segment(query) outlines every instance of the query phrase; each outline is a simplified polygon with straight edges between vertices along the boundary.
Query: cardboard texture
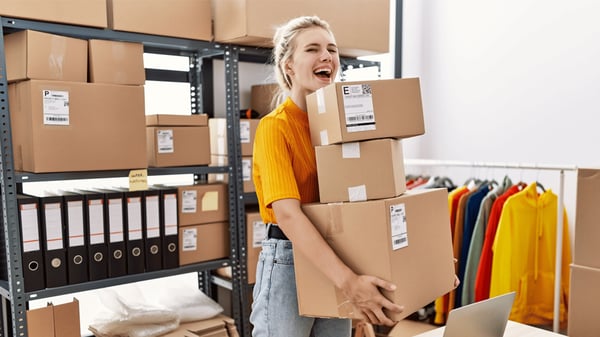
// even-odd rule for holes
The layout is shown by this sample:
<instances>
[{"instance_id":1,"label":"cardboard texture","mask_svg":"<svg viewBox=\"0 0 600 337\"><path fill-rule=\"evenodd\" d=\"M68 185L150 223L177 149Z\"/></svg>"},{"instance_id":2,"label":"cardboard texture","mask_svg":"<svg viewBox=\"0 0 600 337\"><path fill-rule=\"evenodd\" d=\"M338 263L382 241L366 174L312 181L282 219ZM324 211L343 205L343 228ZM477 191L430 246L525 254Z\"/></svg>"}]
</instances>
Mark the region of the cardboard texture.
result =
<instances>
[{"instance_id":1,"label":"cardboard texture","mask_svg":"<svg viewBox=\"0 0 600 337\"><path fill-rule=\"evenodd\" d=\"M311 139L314 146L382 138L406 138L424 134L425 130L420 88L420 80L416 78L395 79L353 82L339 82L328 85L307 96L307 109L309 120Z\"/></svg>"},{"instance_id":2,"label":"cardboard texture","mask_svg":"<svg viewBox=\"0 0 600 337\"><path fill-rule=\"evenodd\" d=\"M257 84L251 86L250 108L258 112L261 117L269 113L274 110L277 104L274 100L276 95L279 90L279 85L276 83L272 83L268 84Z\"/></svg>"},{"instance_id":3,"label":"cardboard texture","mask_svg":"<svg viewBox=\"0 0 600 337\"><path fill-rule=\"evenodd\" d=\"M179 227L179 259L180 265L186 265L228 257L230 250L229 227L229 222L216 222L216 223L182 226Z\"/></svg>"},{"instance_id":4,"label":"cardboard texture","mask_svg":"<svg viewBox=\"0 0 600 337\"><path fill-rule=\"evenodd\" d=\"M439 328L434 325L418 321L408 320L410 319L405 319L400 321L391 329L387 335L387 337L410 337L432 330Z\"/></svg>"},{"instance_id":5,"label":"cardboard texture","mask_svg":"<svg viewBox=\"0 0 600 337\"><path fill-rule=\"evenodd\" d=\"M228 154L227 130L228 130L226 118L211 118L209 121L211 151L211 155L222 155L224 156ZM259 119L240 119L240 136L241 152L242 156L253 156L253 146L254 138L259 121Z\"/></svg>"},{"instance_id":6,"label":"cardboard texture","mask_svg":"<svg viewBox=\"0 0 600 337\"><path fill-rule=\"evenodd\" d=\"M142 43L91 39L88 42L89 76L89 82L94 83L106 83L128 85L145 85L145 73L143 57L144 50Z\"/></svg>"},{"instance_id":7,"label":"cardboard texture","mask_svg":"<svg viewBox=\"0 0 600 337\"><path fill-rule=\"evenodd\" d=\"M210 139L208 126L148 126L146 130L147 158L147 163L149 167L171 167L182 166L205 165L210 164Z\"/></svg>"},{"instance_id":8,"label":"cardboard texture","mask_svg":"<svg viewBox=\"0 0 600 337\"><path fill-rule=\"evenodd\" d=\"M173 0L169 1L157 0L107 0L108 6L108 27L115 30L192 39L208 41L212 41L211 0Z\"/></svg>"},{"instance_id":9,"label":"cardboard texture","mask_svg":"<svg viewBox=\"0 0 600 337\"><path fill-rule=\"evenodd\" d=\"M28 335L32 336L41 337L54 337L54 319L53 308L50 303L45 307L34 309L27 310L26 315L27 323Z\"/></svg>"},{"instance_id":10,"label":"cardboard texture","mask_svg":"<svg viewBox=\"0 0 600 337\"><path fill-rule=\"evenodd\" d=\"M598 207L600 200L600 169L588 168L579 168L577 172L576 216L575 234L574 241L574 264L596 268L600 268L600 237L600 207Z\"/></svg>"},{"instance_id":11,"label":"cardboard texture","mask_svg":"<svg viewBox=\"0 0 600 337\"><path fill-rule=\"evenodd\" d=\"M215 41L263 47L272 47L272 39L276 28L294 17L305 15L317 15L327 21L335 35L337 44L342 55L353 57L385 53L389 52L390 26L390 2L386 0L371 0L367 5L364 1L356 0L332 0L326 1L312 0L212 0Z\"/></svg>"},{"instance_id":12,"label":"cardboard texture","mask_svg":"<svg viewBox=\"0 0 600 337\"><path fill-rule=\"evenodd\" d=\"M252 156L242 156L242 173L243 193L250 193L255 192L255 187L253 182L252 173ZM228 156L224 155L211 155L211 162L210 166L224 166L228 165ZM228 183L228 174L218 173L216 174L208 174L208 183L217 182L221 182Z\"/></svg>"},{"instance_id":13,"label":"cardboard texture","mask_svg":"<svg viewBox=\"0 0 600 337\"><path fill-rule=\"evenodd\" d=\"M8 87L15 166L17 170L37 173L145 168L147 164L144 119L144 91L142 86L130 86L54 81L29 80L12 84Z\"/></svg>"},{"instance_id":14,"label":"cardboard texture","mask_svg":"<svg viewBox=\"0 0 600 337\"><path fill-rule=\"evenodd\" d=\"M79 82L87 82L88 62L87 48L89 43L85 40L30 30L23 30L5 36L5 49L7 78L8 82L12 82L29 79L46 80L55 80Z\"/></svg>"},{"instance_id":15,"label":"cardboard texture","mask_svg":"<svg viewBox=\"0 0 600 337\"><path fill-rule=\"evenodd\" d=\"M315 147L320 199L321 203L352 201L362 201L395 197L406 191L406 180L404 170L402 145L401 140L388 138Z\"/></svg>"},{"instance_id":16,"label":"cardboard texture","mask_svg":"<svg viewBox=\"0 0 600 337\"><path fill-rule=\"evenodd\" d=\"M146 115L146 126L208 126L208 116L205 114L179 115L158 114L152 115Z\"/></svg>"},{"instance_id":17,"label":"cardboard texture","mask_svg":"<svg viewBox=\"0 0 600 337\"><path fill-rule=\"evenodd\" d=\"M74 298L72 302L56 305L48 303L46 307L28 310L26 314L27 320L28 336L37 337L80 337L80 321L79 304L78 300Z\"/></svg>"},{"instance_id":18,"label":"cardboard texture","mask_svg":"<svg viewBox=\"0 0 600 337\"><path fill-rule=\"evenodd\" d=\"M384 295L393 302L404 306L405 310L398 314L387 313L393 320L401 320L452 289L454 284L454 268L446 189L430 189L426 190L410 190L395 198L350 203L308 204L303 206L303 210L332 248L344 262L358 274L374 275L398 285L398 289L392 292L384 291ZM344 317L358 319L356 311L343 296L340 290L299 252L295 251L294 256L299 307L300 315L322 317Z\"/></svg>"},{"instance_id":19,"label":"cardboard texture","mask_svg":"<svg viewBox=\"0 0 600 337\"><path fill-rule=\"evenodd\" d=\"M568 319L568 336L573 337L583 337L600 336L600 323L596 309L597 305L600 301L600 289L597 284L600 284L600 269L571 264L571 271L570 291Z\"/></svg>"},{"instance_id":20,"label":"cardboard texture","mask_svg":"<svg viewBox=\"0 0 600 337\"><path fill-rule=\"evenodd\" d=\"M162 335L164 337L239 337L234 320L226 315L221 314L211 318L199 321L183 323L179 325L178 329L169 333Z\"/></svg>"},{"instance_id":21,"label":"cardboard texture","mask_svg":"<svg viewBox=\"0 0 600 337\"><path fill-rule=\"evenodd\" d=\"M248 284L254 284L256 281L256 271L259 255L262 248L262 242L266 237L266 226L262 220L259 212L250 210L246 212L247 242L246 256L247 268L247 276Z\"/></svg>"},{"instance_id":22,"label":"cardboard texture","mask_svg":"<svg viewBox=\"0 0 600 337\"><path fill-rule=\"evenodd\" d=\"M179 203L178 216L180 226L201 224L215 222L223 222L229 220L229 207L228 188L227 184L219 183L211 183L207 184L200 184L181 186L177 186Z\"/></svg>"},{"instance_id":23,"label":"cardboard texture","mask_svg":"<svg viewBox=\"0 0 600 337\"><path fill-rule=\"evenodd\" d=\"M53 22L104 28L108 27L107 14L107 7L106 0L88 0L84 1L64 0L41 1L37 0L2 0L0 3L0 16L13 17Z\"/></svg>"}]
</instances>

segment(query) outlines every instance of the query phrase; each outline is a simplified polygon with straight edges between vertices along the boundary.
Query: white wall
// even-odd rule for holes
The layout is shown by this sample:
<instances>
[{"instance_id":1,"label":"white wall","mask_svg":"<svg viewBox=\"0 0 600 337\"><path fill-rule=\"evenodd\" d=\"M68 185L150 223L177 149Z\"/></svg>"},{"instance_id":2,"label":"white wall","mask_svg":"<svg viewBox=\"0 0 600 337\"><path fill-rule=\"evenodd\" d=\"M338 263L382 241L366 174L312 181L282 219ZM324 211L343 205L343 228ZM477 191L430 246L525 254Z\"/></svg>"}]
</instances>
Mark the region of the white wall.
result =
<instances>
[{"instance_id":1,"label":"white wall","mask_svg":"<svg viewBox=\"0 0 600 337\"><path fill-rule=\"evenodd\" d=\"M405 157L414 158L567 166L600 166L600 155L594 148L600 141L599 123L600 55L600 2L595 0L559 1L514 0L490 1L464 0L404 0L403 55L403 77L420 77L421 81L426 127L426 135L405 140ZM558 192L558 172L501 169L441 168L446 172L461 172L465 175L508 175L515 180L541 180L546 188ZM574 222L575 172L566 171L565 176L565 201L570 220ZM436 171L431 168L411 168L415 171Z\"/></svg>"}]
</instances>

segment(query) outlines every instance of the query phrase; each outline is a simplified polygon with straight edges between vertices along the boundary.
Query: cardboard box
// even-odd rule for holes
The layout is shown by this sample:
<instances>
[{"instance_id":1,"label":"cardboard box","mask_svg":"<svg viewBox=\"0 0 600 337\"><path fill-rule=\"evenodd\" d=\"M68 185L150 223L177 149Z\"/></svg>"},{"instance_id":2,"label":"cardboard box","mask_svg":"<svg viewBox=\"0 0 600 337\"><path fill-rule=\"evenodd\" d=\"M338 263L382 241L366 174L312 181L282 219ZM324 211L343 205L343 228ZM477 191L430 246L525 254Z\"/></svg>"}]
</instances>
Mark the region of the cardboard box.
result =
<instances>
[{"instance_id":1,"label":"cardboard box","mask_svg":"<svg viewBox=\"0 0 600 337\"><path fill-rule=\"evenodd\" d=\"M228 155L227 122L226 118L209 118L209 125L211 142L211 155ZM258 119L240 119L239 125L240 131L240 136L241 156L253 156L253 146L255 133L260 120Z\"/></svg>"},{"instance_id":2,"label":"cardboard box","mask_svg":"<svg viewBox=\"0 0 600 337\"><path fill-rule=\"evenodd\" d=\"M387 337L411 337L432 330L439 328L434 325L423 322L406 319L400 321L391 329L387 335Z\"/></svg>"},{"instance_id":3,"label":"cardboard box","mask_svg":"<svg viewBox=\"0 0 600 337\"><path fill-rule=\"evenodd\" d=\"M26 314L27 322L28 336L43 337L80 337L81 335L79 304L78 300L74 298L72 302L56 305L49 303L45 307L27 310Z\"/></svg>"},{"instance_id":4,"label":"cardboard box","mask_svg":"<svg viewBox=\"0 0 600 337\"><path fill-rule=\"evenodd\" d=\"M11 118L14 156L16 170L39 173L54 172L137 169L147 167L144 119L144 89L140 86L129 86L70 82L29 80L9 85L9 102Z\"/></svg>"},{"instance_id":5,"label":"cardboard box","mask_svg":"<svg viewBox=\"0 0 600 337\"><path fill-rule=\"evenodd\" d=\"M600 203L600 169L588 168L578 168L577 173L576 215L575 235L574 240L574 264L596 268L600 268L600 229L600 209L598 206Z\"/></svg>"},{"instance_id":6,"label":"cardboard box","mask_svg":"<svg viewBox=\"0 0 600 337\"><path fill-rule=\"evenodd\" d=\"M214 223L193 225L179 226L179 259L180 265L186 265L229 257L230 251L229 222L216 222Z\"/></svg>"},{"instance_id":7,"label":"cardboard box","mask_svg":"<svg viewBox=\"0 0 600 337\"><path fill-rule=\"evenodd\" d=\"M568 336L573 337L581 337L600 336L600 323L596 309L597 305L600 301L600 289L597 284L600 284L600 269L571 264L571 270L570 293L568 311Z\"/></svg>"},{"instance_id":8,"label":"cardboard box","mask_svg":"<svg viewBox=\"0 0 600 337\"><path fill-rule=\"evenodd\" d=\"M397 79L353 82L339 82L328 85L307 96L307 108L312 142L314 146L381 138L406 138L424 134L424 121L420 89L420 82L418 78Z\"/></svg>"},{"instance_id":9,"label":"cardboard box","mask_svg":"<svg viewBox=\"0 0 600 337\"><path fill-rule=\"evenodd\" d=\"M193 322L186 322L179 325L178 329L172 332L162 335L164 337L189 337L193 336L206 337L239 337L235 323L235 322L232 318L222 314L221 314L211 318Z\"/></svg>"},{"instance_id":10,"label":"cardboard box","mask_svg":"<svg viewBox=\"0 0 600 337\"><path fill-rule=\"evenodd\" d=\"M79 82L87 83L88 44L86 40L57 35L48 33L30 30L25 30L5 35L5 49L7 80L11 82L29 79L46 80L55 80Z\"/></svg>"},{"instance_id":11,"label":"cardboard box","mask_svg":"<svg viewBox=\"0 0 600 337\"><path fill-rule=\"evenodd\" d=\"M192 126L149 126L146 128L147 154L148 166L153 167L167 167L182 166L205 165L210 164L210 138L208 126ZM193 119L195 116L185 116Z\"/></svg>"},{"instance_id":12,"label":"cardboard box","mask_svg":"<svg viewBox=\"0 0 600 337\"><path fill-rule=\"evenodd\" d=\"M108 0L108 27L115 30L183 38L208 41L212 41L211 0L172 0L168 1L160 0Z\"/></svg>"},{"instance_id":13,"label":"cardboard box","mask_svg":"<svg viewBox=\"0 0 600 337\"><path fill-rule=\"evenodd\" d=\"M263 47L272 47L272 40L276 27L284 24L289 20L295 17L305 15L317 15L329 23L334 34L341 54L353 57L385 53L389 52L390 36L390 2L386 0L372 0L367 3L359 0L330 0L326 1L312 0L212 0L215 38L216 42L222 42Z\"/></svg>"},{"instance_id":14,"label":"cardboard box","mask_svg":"<svg viewBox=\"0 0 600 337\"><path fill-rule=\"evenodd\" d=\"M406 191L406 181L404 169L402 145L401 140L386 138L357 142L353 142L323 146L319 146L315 148L320 199L321 203L353 201L362 201L396 197Z\"/></svg>"},{"instance_id":15,"label":"cardboard box","mask_svg":"<svg viewBox=\"0 0 600 337\"><path fill-rule=\"evenodd\" d=\"M83 1L65 0L53 0L49 1L31 0L2 0L0 3L0 16L13 17L77 25L105 28L108 26L107 19L107 9L106 0L87 0Z\"/></svg>"},{"instance_id":16,"label":"cardboard box","mask_svg":"<svg viewBox=\"0 0 600 337\"><path fill-rule=\"evenodd\" d=\"M254 284L256 281L256 269L260 252L262 249L262 241L265 240L267 235L266 230L266 226L257 210L246 212L246 222L247 250L246 248L247 274L248 284Z\"/></svg>"},{"instance_id":17,"label":"cardboard box","mask_svg":"<svg viewBox=\"0 0 600 337\"><path fill-rule=\"evenodd\" d=\"M79 303L77 299L72 299L74 301L53 306L54 321L55 337L80 337L81 335L80 318ZM35 335L29 334L31 336Z\"/></svg>"},{"instance_id":18,"label":"cardboard box","mask_svg":"<svg viewBox=\"0 0 600 337\"><path fill-rule=\"evenodd\" d=\"M89 82L94 83L107 83L127 85L145 85L145 72L143 56L144 50L143 43L105 40L92 39L88 41L89 75Z\"/></svg>"},{"instance_id":19,"label":"cardboard box","mask_svg":"<svg viewBox=\"0 0 600 337\"><path fill-rule=\"evenodd\" d=\"M269 84L257 84L251 86L251 91L250 108L258 112L261 117L269 113L274 110L277 104L276 100L276 96L279 91L279 85L276 83Z\"/></svg>"},{"instance_id":20,"label":"cardboard box","mask_svg":"<svg viewBox=\"0 0 600 337\"><path fill-rule=\"evenodd\" d=\"M303 210L332 248L347 265L358 274L373 275L389 281L398 286L397 290L392 292L384 291L384 295L393 302L405 307L404 311L398 314L386 313L394 320L403 319L454 288L455 275L448 209L448 194L446 189L407 190L402 196L394 198L351 203L309 204L303 206ZM361 318L356 316L357 311L347 301L339 289L298 251L294 251L297 288L300 314L307 316Z\"/></svg>"},{"instance_id":21,"label":"cardboard box","mask_svg":"<svg viewBox=\"0 0 600 337\"><path fill-rule=\"evenodd\" d=\"M146 115L146 125L149 126L208 126L208 116L205 114L177 115L160 114L156 114L152 115Z\"/></svg>"},{"instance_id":22,"label":"cardboard box","mask_svg":"<svg viewBox=\"0 0 600 337\"><path fill-rule=\"evenodd\" d=\"M35 309L31 309L27 310L26 314L28 335L32 336L41 337L55 337L54 330L54 319L53 308L50 303L45 307Z\"/></svg>"},{"instance_id":23,"label":"cardboard box","mask_svg":"<svg viewBox=\"0 0 600 337\"><path fill-rule=\"evenodd\" d=\"M241 161L242 169L242 175L243 193L250 193L255 192L255 188L252 175L252 156L244 156ZM228 156L222 155L211 155L211 162L210 166L228 166ZM228 174L216 173L218 174L208 174L208 182L221 182L228 183Z\"/></svg>"},{"instance_id":24,"label":"cardboard box","mask_svg":"<svg viewBox=\"0 0 600 337\"><path fill-rule=\"evenodd\" d=\"M181 226L217 222L229 221L229 210L228 185L221 183L213 183L209 184L199 184L184 186L178 186L178 198L180 206L178 212L179 225Z\"/></svg>"}]
</instances>

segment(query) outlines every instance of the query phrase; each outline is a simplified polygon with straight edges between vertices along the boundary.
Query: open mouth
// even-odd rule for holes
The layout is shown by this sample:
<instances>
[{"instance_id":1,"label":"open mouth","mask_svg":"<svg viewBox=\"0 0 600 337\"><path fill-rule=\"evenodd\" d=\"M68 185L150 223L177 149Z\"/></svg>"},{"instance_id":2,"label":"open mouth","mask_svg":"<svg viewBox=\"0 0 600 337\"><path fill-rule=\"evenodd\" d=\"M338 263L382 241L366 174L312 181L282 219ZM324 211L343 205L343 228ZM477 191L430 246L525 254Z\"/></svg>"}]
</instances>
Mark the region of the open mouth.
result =
<instances>
[{"instance_id":1,"label":"open mouth","mask_svg":"<svg viewBox=\"0 0 600 337\"><path fill-rule=\"evenodd\" d=\"M319 68L314 71L314 74L318 77L324 79L330 79L332 74L332 73L331 69L325 68Z\"/></svg>"}]
</instances>

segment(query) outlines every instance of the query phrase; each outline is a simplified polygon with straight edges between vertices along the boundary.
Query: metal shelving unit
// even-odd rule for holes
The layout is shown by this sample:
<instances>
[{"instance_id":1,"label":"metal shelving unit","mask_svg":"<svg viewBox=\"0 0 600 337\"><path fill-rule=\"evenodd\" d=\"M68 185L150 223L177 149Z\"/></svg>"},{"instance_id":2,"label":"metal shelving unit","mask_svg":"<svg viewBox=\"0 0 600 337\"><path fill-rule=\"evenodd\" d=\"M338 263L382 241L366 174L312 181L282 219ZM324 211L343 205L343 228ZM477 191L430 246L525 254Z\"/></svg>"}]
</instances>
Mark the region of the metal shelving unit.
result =
<instances>
[{"instance_id":1,"label":"metal shelving unit","mask_svg":"<svg viewBox=\"0 0 600 337\"><path fill-rule=\"evenodd\" d=\"M0 170L2 201L2 216L8 279L0 281L0 294L2 298L1 312L4 319L0 327L0 336L14 336L27 337L26 311L30 300L152 279L192 272L198 272L199 287L210 296L210 278L208 271L230 265L233 271L232 293L233 317L237 321L239 333L243 335L248 316L236 304L241 303L239 283L236 279L241 275L238 250L240 243L237 236L239 224L242 185L241 161L239 137L233 136L239 134L239 115L237 67L238 54L235 47L203 41L115 31L103 29L1 17L0 36ZM202 59L222 56L226 63L225 78L227 94L228 145L229 165L224 167L209 167L203 166L168 168L148 168L148 175L192 174L196 176L205 176L210 173L227 173L229 177L229 208L231 249L229 258L170 269L53 288L28 293L24 291L21 252L20 227L18 222L17 195L23 183L77 179L91 179L127 177L129 172L124 170L87 172L70 172L35 174L14 171L12 138L8 98L8 84L6 80L6 64L4 46L4 33L28 29L85 39L100 39L125 41L142 43L146 52L185 56L190 58L190 72L177 74L150 70L146 71L149 77L160 77L175 81L189 80L191 87L190 94L192 113L202 113L202 95L206 93L206 85L202 85L206 78L202 72Z\"/></svg>"}]
</instances>

